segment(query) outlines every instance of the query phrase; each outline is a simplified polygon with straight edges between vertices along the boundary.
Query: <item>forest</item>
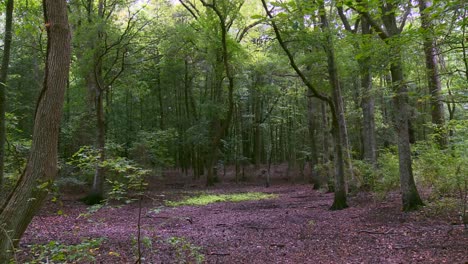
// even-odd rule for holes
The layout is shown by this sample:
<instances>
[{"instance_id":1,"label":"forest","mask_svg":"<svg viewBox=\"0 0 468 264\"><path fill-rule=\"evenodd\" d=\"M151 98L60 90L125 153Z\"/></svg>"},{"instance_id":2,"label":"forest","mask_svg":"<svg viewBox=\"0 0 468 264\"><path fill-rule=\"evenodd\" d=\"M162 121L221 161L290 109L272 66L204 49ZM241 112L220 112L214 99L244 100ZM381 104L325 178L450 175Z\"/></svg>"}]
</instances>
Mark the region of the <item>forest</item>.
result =
<instances>
[{"instance_id":1,"label":"forest","mask_svg":"<svg viewBox=\"0 0 468 264\"><path fill-rule=\"evenodd\" d=\"M46 0L3 0L0 6L0 263L339 263L468 263L468 1L462 0Z\"/></svg>"}]
</instances>

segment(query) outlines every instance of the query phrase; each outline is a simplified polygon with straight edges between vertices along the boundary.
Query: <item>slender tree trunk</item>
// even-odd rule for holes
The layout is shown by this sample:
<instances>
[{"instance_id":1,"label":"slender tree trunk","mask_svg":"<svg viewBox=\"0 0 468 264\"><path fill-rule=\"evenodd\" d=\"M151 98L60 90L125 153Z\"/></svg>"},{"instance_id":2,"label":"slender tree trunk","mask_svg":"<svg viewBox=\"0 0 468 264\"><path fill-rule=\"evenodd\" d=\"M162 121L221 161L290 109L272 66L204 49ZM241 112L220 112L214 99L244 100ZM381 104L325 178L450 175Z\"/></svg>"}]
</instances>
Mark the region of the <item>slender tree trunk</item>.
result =
<instances>
[{"instance_id":1,"label":"slender tree trunk","mask_svg":"<svg viewBox=\"0 0 468 264\"><path fill-rule=\"evenodd\" d=\"M104 112L103 91L98 90L96 101L96 114L97 140L96 145L98 152L99 156L98 163L96 166L96 168L92 187L87 203L93 204L99 202L103 199L104 193L105 169L102 165L105 160L105 121Z\"/></svg>"},{"instance_id":2,"label":"slender tree trunk","mask_svg":"<svg viewBox=\"0 0 468 264\"><path fill-rule=\"evenodd\" d=\"M272 20L271 23L278 41L288 58L291 66L295 71L314 96L327 103L330 107L333 123L333 134L337 146L335 149L336 153L335 166L336 171L335 178L335 191L334 202L331 208L333 210L343 209L347 207L346 196L346 189L344 171L344 167L343 152L341 144L341 137L338 111L341 108L336 108L337 99L341 100L340 95L336 89L338 86L332 86L332 98L320 93L299 68L295 61L293 56L286 45L274 20ZM265 0L261 0L265 11L270 19L274 19L267 5ZM323 6L323 2L321 2L321 16L325 15ZM328 25L321 25L325 28L328 28ZM329 33L327 38L331 37ZM328 55L328 59L332 58ZM327 19L323 20L322 24ZM334 80L331 77L330 80Z\"/></svg>"},{"instance_id":3,"label":"slender tree trunk","mask_svg":"<svg viewBox=\"0 0 468 264\"><path fill-rule=\"evenodd\" d=\"M4 169L5 152L6 132L6 85L8 73L9 64L10 60L10 54L12 38L12 25L14 4L14 0L7 0L6 3L5 32L4 38L3 55L1 67L0 72L0 203L3 201L2 198L5 197L3 189Z\"/></svg>"},{"instance_id":4,"label":"slender tree trunk","mask_svg":"<svg viewBox=\"0 0 468 264\"><path fill-rule=\"evenodd\" d=\"M347 141L346 125L345 121L343 104L335 56L332 36L329 27L325 8L323 2L320 2L320 11L319 9L322 25L322 30L326 36L327 44L325 48L326 50L328 66L329 79L332 89L332 95L334 111L332 111L332 132L335 142L335 198L331 209L342 209L347 207L346 197L347 189L344 170L345 163L343 154L347 153L348 158L350 158L349 149L345 150L348 146ZM348 160L351 178L354 178L352 171L351 160Z\"/></svg>"},{"instance_id":5,"label":"slender tree trunk","mask_svg":"<svg viewBox=\"0 0 468 264\"><path fill-rule=\"evenodd\" d=\"M313 184L313 189L318 189L321 187L321 183L319 175L316 167L318 164L318 152L316 139L315 135L317 131L316 115L318 107L316 105L320 103L315 101L308 95L307 99L308 119L308 131L310 143L310 161L311 173L309 182Z\"/></svg>"},{"instance_id":6,"label":"slender tree trunk","mask_svg":"<svg viewBox=\"0 0 468 264\"><path fill-rule=\"evenodd\" d=\"M50 0L43 0L45 23L48 38L44 85L37 104L31 150L29 158L24 171L17 183L13 191L0 209L0 263L8 263L13 253L13 249L18 245L20 239L33 217L40 207L57 173L57 153L59 129L70 62L70 32L68 22L66 1Z\"/></svg>"},{"instance_id":7,"label":"slender tree trunk","mask_svg":"<svg viewBox=\"0 0 468 264\"><path fill-rule=\"evenodd\" d=\"M363 114L363 136L362 134L363 141L364 159L371 164L375 168L377 164L377 151L375 131L375 101L374 96L372 93L372 75L369 64L369 58L365 58L361 60L360 59L359 64L361 75L362 97L361 106ZM370 27L366 19L363 16L361 19L361 24L362 34L366 35L370 34Z\"/></svg>"},{"instance_id":8,"label":"slender tree trunk","mask_svg":"<svg viewBox=\"0 0 468 264\"><path fill-rule=\"evenodd\" d=\"M445 123L444 110L441 94L441 83L439 75L439 71L437 65L437 53L436 44L433 35L433 27L431 19L431 14L427 12L427 8L430 6L430 2L426 0L419 0L419 6L421 21L421 26L424 30L424 48L429 95L430 95L432 123L436 125L438 135L437 137L439 146L443 147L447 145L447 138L446 133L442 130Z\"/></svg>"}]
</instances>

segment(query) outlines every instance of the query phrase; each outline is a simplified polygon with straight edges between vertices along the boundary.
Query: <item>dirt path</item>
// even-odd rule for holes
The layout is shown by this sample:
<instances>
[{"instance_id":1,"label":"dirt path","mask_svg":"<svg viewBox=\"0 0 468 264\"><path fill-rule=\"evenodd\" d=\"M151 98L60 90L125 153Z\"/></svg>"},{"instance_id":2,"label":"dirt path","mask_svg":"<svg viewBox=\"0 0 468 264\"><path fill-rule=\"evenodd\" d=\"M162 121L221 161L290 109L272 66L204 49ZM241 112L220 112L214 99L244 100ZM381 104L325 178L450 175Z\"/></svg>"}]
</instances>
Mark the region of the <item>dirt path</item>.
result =
<instances>
[{"instance_id":1,"label":"dirt path","mask_svg":"<svg viewBox=\"0 0 468 264\"><path fill-rule=\"evenodd\" d=\"M308 185L288 185L268 188L250 187L236 187L211 190L215 192L241 192L252 191L273 193L280 195L276 199L235 203L218 203L200 207L159 208L163 200L181 196L178 192L166 192L153 195L152 200L146 199L143 205L141 225L145 244L143 248L144 263L192 263L197 256L203 254L206 263L415 263L468 263L468 237L462 226L449 224L445 221L429 219L418 213L405 214L400 211L397 197L385 202L373 203L369 196L351 199L349 209L338 211L328 211L333 195L312 191ZM57 240L66 243L79 243L81 238L107 237L97 254L98 263L134 263L136 226L138 213L138 203L118 207L104 208L87 217L78 215L87 211L86 206L74 201L65 201L63 206L49 205L34 220L21 243L23 247L28 244ZM56 215L57 210L62 210L63 215Z\"/></svg>"}]
</instances>

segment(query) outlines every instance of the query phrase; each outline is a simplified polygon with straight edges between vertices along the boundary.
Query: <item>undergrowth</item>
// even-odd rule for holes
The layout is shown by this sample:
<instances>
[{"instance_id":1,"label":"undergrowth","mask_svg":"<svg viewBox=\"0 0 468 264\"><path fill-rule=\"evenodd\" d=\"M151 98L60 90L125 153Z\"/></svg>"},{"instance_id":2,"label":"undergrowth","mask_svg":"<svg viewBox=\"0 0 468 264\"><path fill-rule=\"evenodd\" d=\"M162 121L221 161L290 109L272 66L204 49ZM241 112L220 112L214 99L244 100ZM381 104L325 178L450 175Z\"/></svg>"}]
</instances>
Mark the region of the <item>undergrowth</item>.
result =
<instances>
[{"instance_id":1,"label":"undergrowth","mask_svg":"<svg viewBox=\"0 0 468 264\"><path fill-rule=\"evenodd\" d=\"M248 192L246 193L222 194L203 194L193 197L189 197L179 201L166 201L166 205L174 207L179 206L201 206L213 203L222 202L237 202L255 200L270 199L278 197L274 194L269 194L257 192Z\"/></svg>"},{"instance_id":2,"label":"undergrowth","mask_svg":"<svg viewBox=\"0 0 468 264\"><path fill-rule=\"evenodd\" d=\"M72 245L67 245L57 241L51 241L46 244L38 244L28 245L31 258L28 262L22 262L26 264L51 263L94 263L96 259L95 260L96 253L104 240L104 238L97 238L93 239L87 239L78 244Z\"/></svg>"}]
</instances>

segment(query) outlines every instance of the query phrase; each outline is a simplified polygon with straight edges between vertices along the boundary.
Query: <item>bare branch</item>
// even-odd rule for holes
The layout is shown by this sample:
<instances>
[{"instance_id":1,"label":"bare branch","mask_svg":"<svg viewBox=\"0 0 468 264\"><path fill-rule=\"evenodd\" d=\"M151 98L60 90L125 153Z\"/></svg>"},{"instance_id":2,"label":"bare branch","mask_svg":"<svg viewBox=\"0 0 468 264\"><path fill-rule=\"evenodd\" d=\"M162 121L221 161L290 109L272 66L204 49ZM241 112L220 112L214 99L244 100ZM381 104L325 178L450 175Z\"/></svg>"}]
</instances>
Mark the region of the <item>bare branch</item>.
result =
<instances>
[{"instance_id":1,"label":"bare branch","mask_svg":"<svg viewBox=\"0 0 468 264\"><path fill-rule=\"evenodd\" d=\"M198 17L196 13L195 15L195 13L183 0L179 0L180 3L184 6L186 10L190 12L193 17L197 20L198 20Z\"/></svg>"},{"instance_id":2,"label":"bare branch","mask_svg":"<svg viewBox=\"0 0 468 264\"><path fill-rule=\"evenodd\" d=\"M407 6L404 14L403 15L400 27L399 28L399 32L403 32L402 31L404 27L408 17L411 11L412 5L411 6L411 1L410 1Z\"/></svg>"},{"instance_id":3,"label":"bare branch","mask_svg":"<svg viewBox=\"0 0 468 264\"><path fill-rule=\"evenodd\" d=\"M344 13L343 8L342 6L337 6L337 10L340 18L343 24L343 25L347 31L352 32L354 32L353 31L347 18Z\"/></svg>"},{"instance_id":4,"label":"bare branch","mask_svg":"<svg viewBox=\"0 0 468 264\"><path fill-rule=\"evenodd\" d=\"M292 67L303 82L312 93L314 97L316 97L326 102L330 105L333 105L331 98L319 92L299 68L296 63L294 58L290 51L284 42L278 27L273 19L274 19L266 4L265 0L261 0L265 11L270 20L278 42L286 54L289 60Z\"/></svg>"},{"instance_id":5,"label":"bare branch","mask_svg":"<svg viewBox=\"0 0 468 264\"><path fill-rule=\"evenodd\" d=\"M260 24L264 22L263 18L262 20L258 20L247 26L241 31L239 33L237 37L236 36L237 42L241 42L242 40L248 32L251 29Z\"/></svg>"}]
</instances>

